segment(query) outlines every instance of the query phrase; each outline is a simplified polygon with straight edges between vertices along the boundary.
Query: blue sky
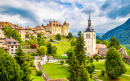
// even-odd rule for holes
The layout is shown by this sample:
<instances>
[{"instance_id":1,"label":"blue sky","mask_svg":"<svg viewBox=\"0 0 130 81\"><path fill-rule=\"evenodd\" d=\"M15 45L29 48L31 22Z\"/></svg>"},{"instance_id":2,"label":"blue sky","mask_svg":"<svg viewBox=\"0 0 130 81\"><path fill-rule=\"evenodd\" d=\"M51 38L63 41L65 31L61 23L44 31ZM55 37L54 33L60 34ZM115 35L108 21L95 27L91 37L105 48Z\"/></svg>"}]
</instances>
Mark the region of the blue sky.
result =
<instances>
[{"instance_id":1,"label":"blue sky","mask_svg":"<svg viewBox=\"0 0 130 81\"><path fill-rule=\"evenodd\" d=\"M0 0L0 21L6 21L11 22L20 26L26 27L27 26L34 27L43 23L44 23L45 26L46 24L50 23L48 22L53 20L58 21L62 23L62 25L65 20L70 23L69 30L69 31L76 35L79 30L83 31L87 28L88 22L87 23L89 15L88 13L90 9L91 13L92 26L98 34L99 33L104 33L117 26L120 25L130 18L130 0Z\"/></svg>"}]
</instances>

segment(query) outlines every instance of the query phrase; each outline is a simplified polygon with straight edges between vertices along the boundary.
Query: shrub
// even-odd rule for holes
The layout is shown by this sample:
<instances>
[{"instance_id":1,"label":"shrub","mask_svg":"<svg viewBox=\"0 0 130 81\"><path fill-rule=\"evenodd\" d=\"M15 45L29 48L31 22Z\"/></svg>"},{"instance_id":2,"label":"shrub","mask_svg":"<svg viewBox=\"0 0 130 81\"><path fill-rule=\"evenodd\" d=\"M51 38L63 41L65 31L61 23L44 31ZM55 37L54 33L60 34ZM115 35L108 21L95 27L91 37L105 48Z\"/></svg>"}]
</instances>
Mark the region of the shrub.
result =
<instances>
[{"instance_id":1,"label":"shrub","mask_svg":"<svg viewBox=\"0 0 130 81\"><path fill-rule=\"evenodd\" d=\"M37 71L36 69L37 76L42 76L42 71Z\"/></svg>"},{"instance_id":2,"label":"shrub","mask_svg":"<svg viewBox=\"0 0 130 81\"><path fill-rule=\"evenodd\" d=\"M54 42L54 40L52 39L50 39L50 42Z\"/></svg>"},{"instance_id":3,"label":"shrub","mask_svg":"<svg viewBox=\"0 0 130 81\"><path fill-rule=\"evenodd\" d=\"M95 58L97 62L98 62L98 61L100 57L98 56L95 57Z\"/></svg>"},{"instance_id":4,"label":"shrub","mask_svg":"<svg viewBox=\"0 0 130 81\"><path fill-rule=\"evenodd\" d=\"M40 54L33 52L32 51L31 56L38 56Z\"/></svg>"},{"instance_id":5,"label":"shrub","mask_svg":"<svg viewBox=\"0 0 130 81\"><path fill-rule=\"evenodd\" d=\"M37 46L35 43L31 43L30 48L34 49L38 47Z\"/></svg>"},{"instance_id":6,"label":"shrub","mask_svg":"<svg viewBox=\"0 0 130 81\"><path fill-rule=\"evenodd\" d=\"M66 60L66 63L68 63L68 60Z\"/></svg>"},{"instance_id":7,"label":"shrub","mask_svg":"<svg viewBox=\"0 0 130 81\"><path fill-rule=\"evenodd\" d=\"M33 61L30 61L30 66L32 67L34 63Z\"/></svg>"},{"instance_id":8,"label":"shrub","mask_svg":"<svg viewBox=\"0 0 130 81\"><path fill-rule=\"evenodd\" d=\"M64 60L62 60L59 62L63 65L64 64Z\"/></svg>"},{"instance_id":9,"label":"shrub","mask_svg":"<svg viewBox=\"0 0 130 81\"><path fill-rule=\"evenodd\" d=\"M57 34L56 37L57 40L61 40L61 35L59 34Z\"/></svg>"},{"instance_id":10,"label":"shrub","mask_svg":"<svg viewBox=\"0 0 130 81\"><path fill-rule=\"evenodd\" d=\"M102 76L104 76L105 72L105 70L102 70L101 73Z\"/></svg>"},{"instance_id":11,"label":"shrub","mask_svg":"<svg viewBox=\"0 0 130 81\"><path fill-rule=\"evenodd\" d=\"M91 64L92 62L93 64L93 56L91 56L89 60Z\"/></svg>"}]
</instances>

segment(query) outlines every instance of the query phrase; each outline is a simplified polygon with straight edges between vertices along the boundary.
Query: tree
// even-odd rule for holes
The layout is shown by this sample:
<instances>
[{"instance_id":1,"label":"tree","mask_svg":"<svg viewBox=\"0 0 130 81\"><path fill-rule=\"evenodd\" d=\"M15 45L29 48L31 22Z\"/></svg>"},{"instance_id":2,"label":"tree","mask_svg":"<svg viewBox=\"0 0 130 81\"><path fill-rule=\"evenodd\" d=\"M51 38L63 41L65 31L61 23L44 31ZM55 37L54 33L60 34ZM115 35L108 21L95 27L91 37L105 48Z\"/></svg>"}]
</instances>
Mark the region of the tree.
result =
<instances>
[{"instance_id":1,"label":"tree","mask_svg":"<svg viewBox=\"0 0 130 81\"><path fill-rule=\"evenodd\" d=\"M95 70L95 65L94 64L91 64L87 65L87 70L90 75L90 78L92 78L92 74Z\"/></svg>"},{"instance_id":2,"label":"tree","mask_svg":"<svg viewBox=\"0 0 130 81\"><path fill-rule=\"evenodd\" d=\"M47 47L45 46L40 46L38 49L39 55L46 54L47 52Z\"/></svg>"},{"instance_id":3,"label":"tree","mask_svg":"<svg viewBox=\"0 0 130 81\"><path fill-rule=\"evenodd\" d=\"M75 38L72 38L71 45L71 47L76 45L76 43Z\"/></svg>"},{"instance_id":4,"label":"tree","mask_svg":"<svg viewBox=\"0 0 130 81\"><path fill-rule=\"evenodd\" d=\"M109 47L110 41L104 40L103 39L102 44L106 45L106 47Z\"/></svg>"},{"instance_id":5,"label":"tree","mask_svg":"<svg viewBox=\"0 0 130 81\"><path fill-rule=\"evenodd\" d=\"M98 61L100 57L98 56L95 57L95 58L97 62L98 62Z\"/></svg>"},{"instance_id":6,"label":"tree","mask_svg":"<svg viewBox=\"0 0 130 81\"><path fill-rule=\"evenodd\" d=\"M64 64L64 60L62 60L59 62L63 65Z\"/></svg>"},{"instance_id":7,"label":"tree","mask_svg":"<svg viewBox=\"0 0 130 81\"><path fill-rule=\"evenodd\" d=\"M0 53L3 54L5 53L4 48L0 48Z\"/></svg>"},{"instance_id":8,"label":"tree","mask_svg":"<svg viewBox=\"0 0 130 81\"><path fill-rule=\"evenodd\" d=\"M80 81L81 77L80 79L80 66L79 62L76 58L75 54L73 54L70 61L68 68L70 68L68 70L70 74L68 77L69 81Z\"/></svg>"},{"instance_id":9,"label":"tree","mask_svg":"<svg viewBox=\"0 0 130 81\"><path fill-rule=\"evenodd\" d=\"M52 54L52 47L51 43L48 43L47 48L47 54Z\"/></svg>"},{"instance_id":10,"label":"tree","mask_svg":"<svg viewBox=\"0 0 130 81\"><path fill-rule=\"evenodd\" d=\"M32 43L30 46L30 48L34 49L38 47L37 46L35 43Z\"/></svg>"},{"instance_id":11,"label":"tree","mask_svg":"<svg viewBox=\"0 0 130 81\"><path fill-rule=\"evenodd\" d=\"M130 50L127 50L127 53L130 57Z\"/></svg>"},{"instance_id":12,"label":"tree","mask_svg":"<svg viewBox=\"0 0 130 81\"><path fill-rule=\"evenodd\" d=\"M101 40L97 39L96 40L96 44L101 44Z\"/></svg>"},{"instance_id":13,"label":"tree","mask_svg":"<svg viewBox=\"0 0 130 81\"><path fill-rule=\"evenodd\" d=\"M68 59L68 63L70 63L72 56L74 53L73 49L71 48L69 49L68 49L67 53Z\"/></svg>"},{"instance_id":14,"label":"tree","mask_svg":"<svg viewBox=\"0 0 130 81\"><path fill-rule=\"evenodd\" d=\"M8 39L11 35L12 38L20 42L22 42L22 41L21 37L16 29L12 29L11 27L8 27L8 25L5 25L4 32L4 34Z\"/></svg>"},{"instance_id":15,"label":"tree","mask_svg":"<svg viewBox=\"0 0 130 81\"><path fill-rule=\"evenodd\" d=\"M23 77L23 73L21 69L20 71L20 66L19 65L16 61L12 56L8 54L4 54L0 53L0 81L21 81L22 77Z\"/></svg>"},{"instance_id":16,"label":"tree","mask_svg":"<svg viewBox=\"0 0 130 81\"><path fill-rule=\"evenodd\" d=\"M106 70L101 70L102 77L103 75L104 77L105 71Z\"/></svg>"},{"instance_id":17,"label":"tree","mask_svg":"<svg viewBox=\"0 0 130 81\"><path fill-rule=\"evenodd\" d=\"M57 40L61 40L61 35L59 34L57 34L56 37Z\"/></svg>"},{"instance_id":18,"label":"tree","mask_svg":"<svg viewBox=\"0 0 130 81\"><path fill-rule=\"evenodd\" d=\"M120 44L118 40L119 39L116 39L113 35L110 39L110 43L109 48L112 47L113 47L118 50L120 48Z\"/></svg>"},{"instance_id":19,"label":"tree","mask_svg":"<svg viewBox=\"0 0 130 81\"><path fill-rule=\"evenodd\" d=\"M73 38L73 36L71 32L68 33L68 38L71 39Z\"/></svg>"},{"instance_id":20,"label":"tree","mask_svg":"<svg viewBox=\"0 0 130 81\"><path fill-rule=\"evenodd\" d=\"M92 62L93 64L93 56L91 56L89 60L91 64Z\"/></svg>"},{"instance_id":21,"label":"tree","mask_svg":"<svg viewBox=\"0 0 130 81\"><path fill-rule=\"evenodd\" d=\"M28 63L26 63L25 55L21 48L21 46L19 46L17 52L16 50L16 54L14 58L16 59L18 64L19 64L21 69L23 72L23 74L22 81L31 81L30 77L31 69L30 71Z\"/></svg>"},{"instance_id":22,"label":"tree","mask_svg":"<svg viewBox=\"0 0 130 81\"><path fill-rule=\"evenodd\" d=\"M25 37L28 38L30 36L27 34L25 34Z\"/></svg>"},{"instance_id":23,"label":"tree","mask_svg":"<svg viewBox=\"0 0 130 81\"><path fill-rule=\"evenodd\" d=\"M84 46L85 46L84 41L84 39L82 35L81 31L78 32L78 37L76 41L76 44L74 50L75 48L75 53L76 57L79 62L80 66L83 62L84 64L86 59L85 50L86 50Z\"/></svg>"},{"instance_id":24,"label":"tree","mask_svg":"<svg viewBox=\"0 0 130 81\"><path fill-rule=\"evenodd\" d=\"M88 74L88 72L84 66L84 64L81 65L80 76L80 81L89 81Z\"/></svg>"},{"instance_id":25,"label":"tree","mask_svg":"<svg viewBox=\"0 0 130 81\"><path fill-rule=\"evenodd\" d=\"M40 39L40 41L38 41L38 45L40 46L44 46L45 44L45 40L44 39Z\"/></svg>"},{"instance_id":26,"label":"tree","mask_svg":"<svg viewBox=\"0 0 130 81\"><path fill-rule=\"evenodd\" d=\"M47 46L47 55L51 56L51 55L55 57L57 53L56 50L57 50L56 46L52 46L51 43L49 43L45 46Z\"/></svg>"},{"instance_id":27,"label":"tree","mask_svg":"<svg viewBox=\"0 0 130 81\"><path fill-rule=\"evenodd\" d=\"M125 73L126 71L125 65L124 65L122 60L121 55L116 49L112 47L113 48L111 48L107 51L105 64L106 72L107 76L111 78L112 79L114 79L121 75Z\"/></svg>"}]
</instances>

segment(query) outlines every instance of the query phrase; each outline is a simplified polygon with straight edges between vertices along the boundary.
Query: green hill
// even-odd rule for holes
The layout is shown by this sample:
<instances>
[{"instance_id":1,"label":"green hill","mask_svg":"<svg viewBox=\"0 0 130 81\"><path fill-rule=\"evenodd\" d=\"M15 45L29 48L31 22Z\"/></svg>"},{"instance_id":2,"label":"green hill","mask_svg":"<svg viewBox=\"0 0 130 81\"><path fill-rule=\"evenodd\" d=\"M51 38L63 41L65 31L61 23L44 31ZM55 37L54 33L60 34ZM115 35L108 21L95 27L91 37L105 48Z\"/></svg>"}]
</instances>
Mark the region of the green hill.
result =
<instances>
[{"instance_id":1,"label":"green hill","mask_svg":"<svg viewBox=\"0 0 130 81\"><path fill-rule=\"evenodd\" d=\"M113 29L109 31L108 32L101 36L97 36L97 39L102 40L111 40L109 39L113 36L117 38L120 42L120 44L124 45L124 47L125 45L127 49L130 49L130 17L125 23L117 27L116 27Z\"/></svg>"}]
</instances>

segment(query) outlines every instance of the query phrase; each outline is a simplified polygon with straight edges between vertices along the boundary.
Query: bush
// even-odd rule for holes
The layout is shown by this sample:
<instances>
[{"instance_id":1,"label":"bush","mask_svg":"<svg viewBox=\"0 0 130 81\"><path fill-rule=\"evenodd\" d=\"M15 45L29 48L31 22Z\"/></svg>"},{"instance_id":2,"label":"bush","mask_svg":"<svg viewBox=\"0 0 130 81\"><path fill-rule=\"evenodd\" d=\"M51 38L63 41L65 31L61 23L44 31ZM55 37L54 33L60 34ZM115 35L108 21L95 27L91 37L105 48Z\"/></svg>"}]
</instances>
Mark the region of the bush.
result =
<instances>
[{"instance_id":1,"label":"bush","mask_svg":"<svg viewBox=\"0 0 130 81\"><path fill-rule=\"evenodd\" d=\"M42 76L42 71L36 71L37 75L38 76Z\"/></svg>"},{"instance_id":2,"label":"bush","mask_svg":"<svg viewBox=\"0 0 130 81\"><path fill-rule=\"evenodd\" d=\"M52 39L50 39L50 42L54 42L54 40Z\"/></svg>"},{"instance_id":3,"label":"bush","mask_svg":"<svg viewBox=\"0 0 130 81\"><path fill-rule=\"evenodd\" d=\"M68 60L66 60L66 63L68 63Z\"/></svg>"},{"instance_id":4,"label":"bush","mask_svg":"<svg viewBox=\"0 0 130 81\"><path fill-rule=\"evenodd\" d=\"M98 56L95 57L95 58L97 62L98 62L98 61L100 57Z\"/></svg>"},{"instance_id":5,"label":"bush","mask_svg":"<svg viewBox=\"0 0 130 81\"><path fill-rule=\"evenodd\" d=\"M105 70L102 70L101 73L102 76L104 76L105 72Z\"/></svg>"},{"instance_id":6,"label":"bush","mask_svg":"<svg viewBox=\"0 0 130 81\"><path fill-rule=\"evenodd\" d=\"M64 60L62 60L59 62L63 65L64 64Z\"/></svg>"},{"instance_id":7,"label":"bush","mask_svg":"<svg viewBox=\"0 0 130 81\"><path fill-rule=\"evenodd\" d=\"M92 62L93 64L93 56L91 56L89 60L91 64Z\"/></svg>"},{"instance_id":8,"label":"bush","mask_svg":"<svg viewBox=\"0 0 130 81\"><path fill-rule=\"evenodd\" d=\"M57 34L56 37L57 40L61 40L61 35L59 34Z\"/></svg>"},{"instance_id":9,"label":"bush","mask_svg":"<svg viewBox=\"0 0 130 81\"><path fill-rule=\"evenodd\" d=\"M30 48L34 49L38 47L37 46L35 43L31 43Z\"/></svg>"},{"instance_id":10,"label":"bush","mask_svg":"<svg viewBox=\"0 0 130 81\"><path fill-rule=\"evenodd\" d=\"M31 56L38 56L40 54L33 52L32 51Z\"/></svg>"},{"instance_id":11,"label":"bush","mask_svg":"<svg viewBox=\"0 0 130 81\"><path fill-rule=\"evenodd\" d=\"M33 61L30 61L30 66L32 67L34 63Z\"/></svg>"}]
</instances>

